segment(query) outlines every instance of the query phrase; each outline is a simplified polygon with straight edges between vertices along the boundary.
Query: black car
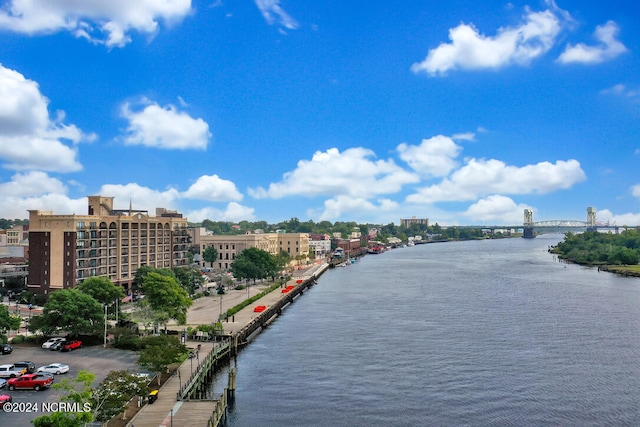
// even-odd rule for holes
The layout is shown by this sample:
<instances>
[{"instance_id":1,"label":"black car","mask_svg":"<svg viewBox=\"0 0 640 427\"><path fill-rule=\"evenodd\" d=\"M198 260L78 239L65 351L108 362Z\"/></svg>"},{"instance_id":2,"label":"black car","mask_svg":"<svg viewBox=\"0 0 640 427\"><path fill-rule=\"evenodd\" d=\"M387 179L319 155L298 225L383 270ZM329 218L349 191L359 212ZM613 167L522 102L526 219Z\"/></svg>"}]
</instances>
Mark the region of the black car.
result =
<instances>
[{"instance_id":1,"label":"black car","mask_svg":"<svg viewBox=\"0 0 640 427\"><path fill-rule=\"evenodd\" d=\"M65 343L65 341L60 341L56 342L49 347L49 350L54 351L59 351Z\"/></svg>"},{"instance_id":2,"label":"black car","mask_svg":"<svg viewBox=\"0 0 640 427\"><path fill-rule=\"evenodd\" d=\"M36 367L34 363L30 361L18 361L20 362L15 362L14 365L15 367L21 369L23 368L27 370L27 373L33 373L36 371Z\"/></svg>"},{"instance_id":3,"label":"black car","mask_svg":"<svg viewBox=\"0 0 640 427\"><path fill-rule=\"evenodd\" d=\"M10 354L12 351L12 347L8 344L0 344L0 354Z\"/></svg>"}]
</instances>

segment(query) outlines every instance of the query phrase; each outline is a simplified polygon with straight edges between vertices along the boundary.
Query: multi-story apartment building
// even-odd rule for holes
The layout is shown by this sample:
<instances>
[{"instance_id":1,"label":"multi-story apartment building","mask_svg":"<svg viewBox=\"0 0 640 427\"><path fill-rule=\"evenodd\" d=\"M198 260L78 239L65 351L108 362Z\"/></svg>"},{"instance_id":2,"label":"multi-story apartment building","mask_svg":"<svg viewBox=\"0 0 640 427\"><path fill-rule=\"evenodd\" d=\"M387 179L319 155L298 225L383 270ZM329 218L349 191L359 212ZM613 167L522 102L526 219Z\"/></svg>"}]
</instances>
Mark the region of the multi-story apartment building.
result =
<instances>
[{"instance_id":1,"label":"multi-story apartment building","mask_svg":"<svg viewBox=\"0 0 640 427\"><path fill-rule=\"evenodd\" d=\"M200 253L204 253L205 249L210 246L214 246L218 253L218 261L213 265L209 265L201 257L200 261L201 267L210 267L222 270L228 270L238 254L246 249L255 247L274 255L284 252L288 253L293 260L302 255L307 256L309 253L309 235L305 233L250 233L238 235L215 235L207 233L206 229L202 228L197 228L193 230L193 237L194 245L200 248Z\"/></svg>"},{"instance_id":2,"label":"multi-story apartment building","mask_svg":"<svg viewBox=\"0 0 640 427\"><path fill-rule=\"evenodd\" d=\"M114 284L129 288L139 267L145 265L155 268L171 268L175 266L188 265L188 251L190 247L190 238L187 228L187 220L179 213L157 207L155 216L151 216L147 211L127 209L123 210L113 210L113 197L89 196L88 201L88 215L54 215L51 211L29 210L29 248L30 260L28 286L34 292L45 294L55 290L73 287L89 277L102 276L109 278Z\"/></svg>"},{"instance_id":3,"label":"multi-story apartment building","mask_svg":"<svg viewBox=\"0 0 640 427\"><path fill-rule=\"evenodd\" d=\"M331 253L331 237L327 234L321 234L313 233L309 235L310 236L309 245L314 254L315 258L323 258L327 256Z\"/></svg>"},{"instance_id":4,"label":"multi-story apartment building","mask_svg":"<svg viewBox=\"0 0 640 427\"><path fill-rule=\"evenodd\" d=\"M429 219L427 218L416 218L414 215L412 218L408 219L400 219L400 226L403 227L408 228L413 224L419 224L427 226L429 225Z\"/></svg>"}]
</instances>

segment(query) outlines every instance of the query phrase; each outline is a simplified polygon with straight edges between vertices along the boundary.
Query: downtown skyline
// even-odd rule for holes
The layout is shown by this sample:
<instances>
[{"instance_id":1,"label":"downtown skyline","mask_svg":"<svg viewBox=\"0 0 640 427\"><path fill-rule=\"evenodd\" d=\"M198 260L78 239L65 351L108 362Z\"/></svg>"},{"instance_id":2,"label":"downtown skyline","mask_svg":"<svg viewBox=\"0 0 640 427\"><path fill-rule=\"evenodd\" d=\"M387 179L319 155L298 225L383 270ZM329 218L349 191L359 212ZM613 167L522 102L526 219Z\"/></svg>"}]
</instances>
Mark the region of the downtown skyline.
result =
<instances>
[{"instance_id":1,"label":"downtown skyline","mask_svg":"<svg viewBox=\"0 0 640 427\"><path fill-rule=\"evenodd\" d=\"M442 225L520 224L524 209L534 210L534 220L585 220L588 205L597 208L597 221L640 226L640 58L640 13L628 2L531 1L523 2L406 1L395 4L375 0L367 2L252 0L74 1L0 0L0 218L24 219L31 209L50 210L57 214L86 214L88 195L113 196L115 209L149 210L162 207L182 212L189 220L281 222L290 218L384 224L415 216Z\"/></svg>"}]
</instances>

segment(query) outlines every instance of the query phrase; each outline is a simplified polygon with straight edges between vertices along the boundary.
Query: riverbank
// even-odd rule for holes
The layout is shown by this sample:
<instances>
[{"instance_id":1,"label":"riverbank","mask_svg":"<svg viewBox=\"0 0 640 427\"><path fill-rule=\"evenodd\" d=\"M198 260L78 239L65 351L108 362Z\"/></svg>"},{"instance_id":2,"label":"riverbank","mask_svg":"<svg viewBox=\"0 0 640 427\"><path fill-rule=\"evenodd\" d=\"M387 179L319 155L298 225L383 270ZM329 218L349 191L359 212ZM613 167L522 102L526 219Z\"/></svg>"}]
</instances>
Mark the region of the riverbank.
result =
<instances>
[{"instance_id":1,"label":"riverbank","mask_svg":"<svg viewBox=\"0 0 640 427\"><path fill-rule=\"evenodd\" d=\"M600 271L604 271L614 273L622 276L629 277L636 277L640 278L640 266L612 266L606 265L608 266L599 266L598 269Z\"/></svg>"}]
</instances>

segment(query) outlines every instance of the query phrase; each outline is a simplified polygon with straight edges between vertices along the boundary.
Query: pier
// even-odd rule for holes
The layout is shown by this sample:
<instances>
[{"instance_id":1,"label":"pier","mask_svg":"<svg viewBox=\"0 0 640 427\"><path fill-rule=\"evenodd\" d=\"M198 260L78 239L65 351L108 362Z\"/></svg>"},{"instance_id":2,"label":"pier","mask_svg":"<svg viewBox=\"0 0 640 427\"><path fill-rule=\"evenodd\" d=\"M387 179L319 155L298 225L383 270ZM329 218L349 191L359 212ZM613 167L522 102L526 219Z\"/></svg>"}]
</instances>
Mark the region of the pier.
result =
<instances>
[{"instance_id":1,"label":"pier","mask_svg":"<svg viewBox=\"0 0 640 427\"><path fill-rule=\"evenodd\" d=\"M227 387L219 396L212 396L209 391L211 382L219 367L224 365L258 334L278 317L287 306L291 304L309 288L315 284L317 278L329 267L326 263L301 271L296 271L291 279L279 289L274 290L232 316L232 321L224 323L225 335L218 341L193 342L195 357L185 360L166 383L160 388L158 399L152 404L145 404L126 425L132 427L169 427L175 425L218 427L226 420L229 405L235 399L236 368L230 369Z\"/></svg>"}]
</instances>

